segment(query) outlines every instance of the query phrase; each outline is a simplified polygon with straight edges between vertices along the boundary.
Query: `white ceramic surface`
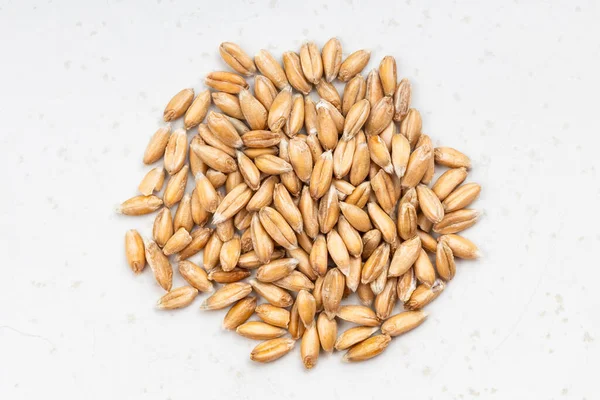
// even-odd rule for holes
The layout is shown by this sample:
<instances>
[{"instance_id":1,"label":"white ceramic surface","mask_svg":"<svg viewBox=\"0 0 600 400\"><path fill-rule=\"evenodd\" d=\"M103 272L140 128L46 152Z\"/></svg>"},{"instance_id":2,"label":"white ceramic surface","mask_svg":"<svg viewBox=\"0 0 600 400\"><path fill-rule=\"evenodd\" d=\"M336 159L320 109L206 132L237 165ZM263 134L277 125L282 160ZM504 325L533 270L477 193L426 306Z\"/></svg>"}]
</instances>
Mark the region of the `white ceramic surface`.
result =
<instances>
[{"instance_id":1,"label":"white ceramic surface","mask_svg":"<svg viewBox=\"0 0 600 400\"><path fill-rule=\"evenodd\" d=\"M598 273L600 179L598 175L598 90L600 86L600 12L596 1L327 1L286 2L282 0L231 2L173 1L0 1L0 121L0 158L4 184L0 201L0 278L0 399L142 399L225 398L302 399L312 397L334 399L400 398L421 399L597 399L600 331ZM455 146L473 157L471 180L484 185L476 207L486 211L479 225L465 233L479 244L485 256L478 262L460 262L458 274L440 298L428 308L431 317L420 329L394 340L383 356L364 364L340 364L340 355L322 356L315 371L305 372L297 352L269 366L252 364L247 355L256 343L220 329L223 312L199 312L198 303L178 312L159 312L152 307L161 293L149 270L136 279L126 265L123 253L123 232L134 227L148 235L152 218L121 217L113 212L115 204L133 195L145 170L140 160L149 136L161 124L162 108L174 93L185 87L203 88L202 79L211 70L226 68L216 49L222 40L237 42L252 55L263 47L278 55L310 39L321 45L334 34L342 40L345 55L360 48L372 48L371 69L387 53L397 57L399 75L413 81L413 105L423 113L424 129L437 145Z\"/></svg>"}]
</instances>

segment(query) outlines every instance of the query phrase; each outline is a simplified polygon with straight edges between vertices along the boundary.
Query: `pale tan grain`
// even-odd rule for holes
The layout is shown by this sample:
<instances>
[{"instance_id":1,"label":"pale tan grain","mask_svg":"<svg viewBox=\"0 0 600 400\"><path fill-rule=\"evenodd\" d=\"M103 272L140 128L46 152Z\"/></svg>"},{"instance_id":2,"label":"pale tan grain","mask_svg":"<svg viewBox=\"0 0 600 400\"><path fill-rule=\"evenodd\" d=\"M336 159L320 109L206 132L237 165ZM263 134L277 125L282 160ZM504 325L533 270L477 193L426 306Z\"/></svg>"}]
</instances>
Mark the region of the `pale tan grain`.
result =
<instances>
[{"instance_id":1,"label":"pale tan grain","mask_svg":"<svg viewBox=\"0 0 600 400\"><path fill-rule=\"evenodd\" d=\"M145 252L144 243L142 238L140 234L135 229L131 229L126 232L125 239L125 247L126 259L132 270L136 275L142 272L146 264Z\"/></svg>"},{"instance_id":2,"label":"pale tan grain","mask_svg":"<svg viewBox=\"0 0 600 400\"><path fill-rule=\"evenodd\" d=\"M205 80L205 84L210 87L216 90L232 94L237 94L243 89L247 89L248 85L244 78L240 75L234 73L222 71L216 71L208 74Z\"/></svg>"},{"instance_id":3,"label":"pale tan grain","mask_svg":"<svg viewBox=\"0 0 600 400\"><path fill-rule=\"evenodd\" d=\"M166 291L170 291L172 287L172 273L173 275L172 267L168 259L154 241L149 240L145 242L145 258L153 272L154 277L157 283Z\"/></svg>"},{"instance_id":4,"label":"pale tan grain","mask_svg":"<svg viewBox=\"0 0 600 400\"><path fill-rule=\"evenodd\" d=\"M400 245L395 252L390 263L389 276L394 277L400 276L407 272L415 262L419 256L422 248L419 235L412 238L400 244Z\"/></svg>"},{"instance_id":5,"label":"pale tan grain","mask_svg":"<svg viewBox=\"0 0 600 400\"><path fill-rule=\"evenodd\" d=\"M165 122L169 122L174 120L182 116L187 110L191 104L193 100L194 96L194 89L183 89L174 96L172 98L166 106L163 113L163 118Z\"/></svg>"},{"instance_id":6,"label":"pale tan grain","mask_svg":"<svg viewBox=\"0 0 600 400\"><path fill-rule=\"evenodd\" d=\"M269 283L265 283L259 282L255 280L250 280L249 282L253 289L268 302L272 305L278 307L290 307L293 303L293 299L291 295L285 290L273 284Z\"/></svg>"},{"instance_id":7,"label":"pale tan grain","mask_svg":"<svg viewBox=\"0 0 600 400\"><path fill-rule=\"evenodd\" d=\"M302 45L300 51L300 60L302 72L308 81L316 85L323 76L323 63L319 49L314 42L309 42Z\"/></svg>"},{"instance_id":8,"label":"pale tan grain","mask_svg":"<svg viewBox=\"0 0 600 400\"><path fill-rule=\"evenodd\" d=\"M448 147L437 147L434 151L435 163L452 168L459 168L463 167L469 169L471 168L471 162L469 158L464 154L455 149Z\"/></svg>"},{"instance_id":9,"label":"pale tan grain","mask_svg":"<svg viewBox=\"0 0 600 400\"><path fill-rule=\"evenodd\" d=\"M158 129L153 135L150 139L148 143L144 153L143 160L144 164L151 164L159 160L163 155L169 140L171 129L171 125L167 123L167 125Z\"/></svg>"},{"instance_id":10,"label":"pale tan grain","mask_svg":"<svg viewBox=\"0 0 600 400\"><path fill-rule=\"evenodd\" d=\"M240 300L234 305L230 308L224 318L222 325L223 329L230 330L235 330L239 326L245 322L251 317L255 310L257 302L257 298L252 296L248 296Z\"/></svg>"},{"instance_id":11,"label":"pale tan grain","mask_svg":"<svg viewBox=\"0 0 600 400\"><path fill-rule=\"evenodd\" d=\"M254 56L254 61L259 71L268 78L280 90L284 88L288 83L285 72L282 67L276 59L266 50L262 49Z\"/></svg>"},{"instance_id":12,"label":"pale tan grain","mask_svg":"<svg viewBox=\"0 0 600 400\"><path fill-rule=\"evenodd\" d=\"M385 96L393 96L396 88L397 78L397 72L396 61L393 56L385 56L380 63L379 68L379 75L383 90Z\"/></svg>"},{"instance_id":13,"label":"pale tan grain","mask_svg":"<svg viewBox=\"0 0 600 400\"><path fill-rule=\"evenodd\" d=\"M179 253L177 257L178 261L184 260L196 254L204 248L210 237L212 233L212 229L206 228L201 227L191 232L192 240L188 246L181 251Z\"/></svg>"},{"instance_id":14,"label":"pale tan grain","mask_svg":"<svg viewBox=\"0 0 600 400\"><path fill-rule=\"evenodd\" d=\"M164 180L165 175L163 167L157 167L150 170L144 177L140 183L138 187L139 192L143 195L147 196L151 195L155 190L157 192L161 190Z\"/></svg>"},{"instance_id":15,"label":"pale tan grain","mask_svg":"<svg viewBox=\"0 0 600 400\"><path fill-rule=\"evenodd\" d=\"M243 51L239 45L231 42L222 42L219 47L219 52L224 61L233 69L237 72L244 75L250 76L256 73L256 68L251 58Z\"/></svg>"},{"instance_id":16,"label":"pale tan grain","mask_svg":"<svg viewBox=\"0 0 600 400\"><path fill-rule=\"evenodd\" d=\"M287 51L289 52L284 52L282 56L284 69L285 73L290 84L293 88L305 95L311 91L312 87L305 77L302 67L301 62L301 58L295 52Z\"/></svg>"}]
</instances>

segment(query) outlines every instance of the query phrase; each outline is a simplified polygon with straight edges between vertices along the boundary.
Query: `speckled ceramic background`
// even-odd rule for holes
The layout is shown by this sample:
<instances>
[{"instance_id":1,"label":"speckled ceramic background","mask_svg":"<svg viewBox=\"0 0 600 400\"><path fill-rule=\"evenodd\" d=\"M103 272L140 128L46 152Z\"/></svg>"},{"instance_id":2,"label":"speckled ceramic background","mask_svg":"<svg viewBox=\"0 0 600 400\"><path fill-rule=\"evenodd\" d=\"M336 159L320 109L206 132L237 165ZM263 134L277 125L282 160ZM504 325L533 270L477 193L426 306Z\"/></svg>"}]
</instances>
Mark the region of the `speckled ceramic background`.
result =
<instances>
[{"instance_id":1,"label":"speckled ceramic background","mask_svg":"<svg viewBox=\"0 0 600 400\"><path fill-rule=\"evenodd\" d=\"M600 369L599 224L600 184L599 169L600 9L595 1L303 1L204 2L200 1L16 1L0 0L0 147L3 184L0 199L0 399L302 399L311 398L344 399L599 399L597 376ZM413 104L423 115L424 130L436 144L457 147L473 159L471 179L484 185L476 207L486 211L479 224L464 234L479 244L485 257L476 262L461 262L456 276L442 296L428 307L430 319L418 329L394 340L383 355L363 364L341 364L341 354L322 355L315 370L305 372L296 351L272 365L257 365L248 359L255 342L221 330L222 312L199 312L199 299L191 307L175 312L158 312L153 305L162 292L148 271L135 279L124 259L123 236L130 227L148 235L153 217L129 218L113 214L114 205L133 195L145 170L140 160L148 138L161 123L162 110L171 96L184 87L203 88L202 79L209 71L226 68L216 51L220 41L234 41L251 54L264 47L278 56L310 39L321 45L332 36L340 37L345 55L362 47L373 51L369 70L389 53L398 59L398 77L408 77L413 85Z\"/></svg>"}]
</instances>

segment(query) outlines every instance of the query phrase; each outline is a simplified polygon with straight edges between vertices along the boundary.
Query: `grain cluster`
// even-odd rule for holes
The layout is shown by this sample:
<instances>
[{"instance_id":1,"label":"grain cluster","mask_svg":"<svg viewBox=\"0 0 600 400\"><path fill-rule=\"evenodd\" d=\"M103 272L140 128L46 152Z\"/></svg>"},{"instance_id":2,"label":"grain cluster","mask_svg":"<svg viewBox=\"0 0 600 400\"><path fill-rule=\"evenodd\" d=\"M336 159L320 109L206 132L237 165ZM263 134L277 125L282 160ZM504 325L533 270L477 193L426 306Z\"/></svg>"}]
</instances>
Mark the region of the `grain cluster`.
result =
<instances>
[{"instance_id":1,"label":"grain cluster","mask_svg":"<svg viewBox=\"0 0 600 400\"><path fill-rule=\"evenodd\" d=\"M250 353L251 360L267 363L286 355L299 339L301 360L307 370L315 366L322 352L345 351L344 361L364 361L383 352L393 338L420 326L428 316L422 309L439 296L456 272L457 259L474 259L480 255L476 244L458 234L476 223L481 213L469 207L480 194L479 184L465 183L472 162L466 155L451 147L435 147L423 130L421 113L411 106L411 84L406 78L398 80L396 61L392 56L383 57L378 68L362 75L371 57L370 51L357 50L343 59L341 41L332 37L321 49L313 42L303 44L298 52L286 51L280 59L263 49L252 58L235 43L222 42L218 52L232 71L215 71L205 78L207 89L197 93L192 89L182 89L166 105L163 116L165 124L150 137L142 162L153 166L138 185L139 194L123 202L117 210L124 215L141 215L157 212L152 231L145 240L133 228L125 234L126 260L135 274L141 273L148 264L158 285L167 292L158 301L158 308L169 310L189 306L201 292L207 294L198 308L205 310L227 309L222 327L260 342ZM173 266L188 284L173 289ZM338 321L346 321L356 326L338 334ZM341 94L333 83L337 79L345 84ZM436 167L446 169L435 181ZM173 129L171 124L181 120L181 128ZM397 303L404 311L394 314ZM350 301L355 292L359 302Z\"/></svg>"}]
</instances>

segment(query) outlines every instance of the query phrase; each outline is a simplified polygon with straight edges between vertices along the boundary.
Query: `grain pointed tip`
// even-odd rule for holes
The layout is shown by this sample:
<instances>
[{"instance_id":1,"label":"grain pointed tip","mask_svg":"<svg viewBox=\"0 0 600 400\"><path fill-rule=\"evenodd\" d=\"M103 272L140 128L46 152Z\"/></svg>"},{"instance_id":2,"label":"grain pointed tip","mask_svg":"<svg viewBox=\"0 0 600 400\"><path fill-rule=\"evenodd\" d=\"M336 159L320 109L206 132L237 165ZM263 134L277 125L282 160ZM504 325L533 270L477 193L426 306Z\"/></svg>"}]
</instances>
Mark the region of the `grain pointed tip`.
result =
<instances>
[{"instance_id":1,"label":"grain pointed tip","mask_svg":"<svg viewBox=\"0 0 600 400\"><path fill-rule=\"evenodd\" d=\"M118 214L123 214L123 211L122 206L123 205L119 204L115 206L114 207L114 211Z\"/></svg>"},{"instance_id":2,"label":"grain pointed tip","mask_svg":"<svg viewBox=\"0 0 600 400\"><path fill-rule=\"evenodd\" d=\"M198 171L195 175L195 180L197 180L201 179L205 177L204 173L202 171Z\"/></svg>"},{"instance_id":3,"label":"grain pointed tip","mask_svg":"<svg viewBox=\"0 0 600 400\"><path fill-rule=\"evenodd\" d=\"M212 220L212 224L217 225L225 221L222 214L218 213L215 213L213 216Z\"/></svg>"}]
</instances>

